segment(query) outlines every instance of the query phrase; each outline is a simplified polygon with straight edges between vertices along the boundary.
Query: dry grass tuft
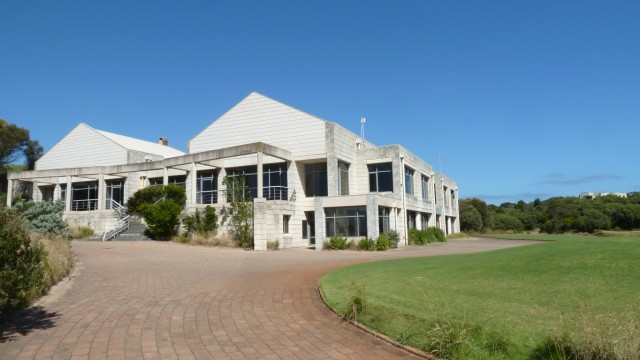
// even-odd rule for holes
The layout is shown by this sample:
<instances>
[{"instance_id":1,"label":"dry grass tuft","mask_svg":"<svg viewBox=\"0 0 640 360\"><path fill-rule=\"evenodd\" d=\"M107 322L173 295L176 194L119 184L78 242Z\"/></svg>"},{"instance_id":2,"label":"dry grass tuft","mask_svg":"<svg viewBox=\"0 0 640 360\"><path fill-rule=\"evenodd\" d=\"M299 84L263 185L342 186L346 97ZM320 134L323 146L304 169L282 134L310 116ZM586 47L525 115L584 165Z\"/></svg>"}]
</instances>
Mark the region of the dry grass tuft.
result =
<instances>
[{"instance_id":1,"label":"dry grass tuft","mask_svg":"<svg viewBox=\"0 0 640 360\"><path fill-rule=\"evenodd\" d=\"M205 236L195 233L193 235L189 236L190 235L176 236L172 238L172 242L173 241L185 244L199 245L203 246L218 247L237 247L236 243L226 234L219 234L215 236L211 235L209 236Z\"/></svg>"},{"instance_id":2,"label":"dry grass tuft","mask_svg":"<svg viewBox=\"0 0 640 360\"><path fill-rule=\"evenodd\" d=\"M73 239L86 239L91 237L95 234L93 230L89 227L81 226L69 226L69 231Z\"/></svg>"},{"instance_id":3,"label":"dry grass tuft","mask_svg":"<svg viewBox=\"0 0 640 360\"><path fill-rule=\"evenodd\" d=\"M70 243L67 239L59 236L55 237L49 237L36 233L32 233L31 240L33 243L40 244L44 247L47 255L45 263L46 275L46 283L49 286L53 285L69 274L74 264L74 259Z\"/></svg>"}]
</instances>

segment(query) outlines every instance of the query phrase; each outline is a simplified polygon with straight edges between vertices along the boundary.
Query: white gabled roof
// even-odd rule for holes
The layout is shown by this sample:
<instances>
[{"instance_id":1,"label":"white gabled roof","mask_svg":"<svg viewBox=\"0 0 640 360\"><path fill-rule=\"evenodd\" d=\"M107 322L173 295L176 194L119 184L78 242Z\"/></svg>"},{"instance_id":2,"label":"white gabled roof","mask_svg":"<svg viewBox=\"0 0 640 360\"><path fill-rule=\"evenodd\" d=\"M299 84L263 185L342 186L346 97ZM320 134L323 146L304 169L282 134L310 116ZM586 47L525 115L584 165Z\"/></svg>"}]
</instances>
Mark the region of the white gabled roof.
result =
<instances>
[{"instance_id":1,"label":"white gabled roof","mask_svg":"<svg viewBox=\"0 0 640 360\"><path fill-rule=\"evenodd\" d=\"M184 152L168 146L152 142L129 137L101 130L93 129L93 130L126 149L138 151L162 156L166 158L174 157L184 155Z\"/></svg>"}]
</instances>

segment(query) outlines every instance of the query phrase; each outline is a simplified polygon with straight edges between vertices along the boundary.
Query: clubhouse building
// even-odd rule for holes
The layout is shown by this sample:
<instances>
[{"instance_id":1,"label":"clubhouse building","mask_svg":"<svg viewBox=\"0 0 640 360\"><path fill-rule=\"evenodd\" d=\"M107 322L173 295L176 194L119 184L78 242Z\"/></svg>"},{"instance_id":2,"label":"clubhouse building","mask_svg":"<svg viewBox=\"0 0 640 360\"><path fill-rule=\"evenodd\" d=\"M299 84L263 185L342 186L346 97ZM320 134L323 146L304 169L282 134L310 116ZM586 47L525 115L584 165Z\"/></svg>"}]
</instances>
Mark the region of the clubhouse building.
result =
<instances>
[{"instance_id":1,"label":"clubhouse building","mask_svg":"<svg viewBox=\"0 0 640 360\"><path fill-rule=\"evenodd\" d=\"M140 188L161 184L179 184L185 187L187 200L186 213L210 205L221 215L228 206L223 178L244 175L254 202L254 243L257 250L265 250L269 241L279 241L280 248L305 247L321 249L325 240L335 235L357 238L376 238L380 233L395 229L401 236L400 246L406 245L409 228L439 227L447 234L459 232L458 191L456 183L441 173L434 172L430 165L400 145L376 146L335 123L323 120L258 93L254 91L188 142L187 154L170 147L166 138L160 138L158 142L150 142L95 129L83 123L79 124L40 159L33 171L12 172L8 174L8 194L12 194L18 182L33 182L33 200L38 201L62 200L65 204L65 217L69 224L90 227L104 239L111 239L128 224L124 216L128 198ZM7 196L7 206L11 206L12 196Z\"/></svg>"}]
</instances>

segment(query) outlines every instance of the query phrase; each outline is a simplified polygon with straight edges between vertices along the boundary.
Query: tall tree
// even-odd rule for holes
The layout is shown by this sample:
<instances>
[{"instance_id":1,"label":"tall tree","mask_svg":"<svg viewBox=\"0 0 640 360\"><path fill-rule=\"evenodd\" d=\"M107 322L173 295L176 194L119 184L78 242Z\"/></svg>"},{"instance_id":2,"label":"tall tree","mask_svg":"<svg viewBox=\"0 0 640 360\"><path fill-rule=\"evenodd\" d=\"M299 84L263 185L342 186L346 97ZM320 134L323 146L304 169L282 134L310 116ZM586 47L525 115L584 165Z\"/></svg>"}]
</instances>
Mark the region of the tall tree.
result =
<instances>
[{"instance_id":1,"label":"tall tree","mask_svg":"<svg viewBox=\"0 0 640 360\"><path fill-rule=\"evenodd\" d=\"M13 163L18 160L22 156L24 156L25 147L30 140L29 135L29 131L12 124L7 123L4 119L0 119L0 168L4 168L5 165Z\"/></svg>"}]
</instances>

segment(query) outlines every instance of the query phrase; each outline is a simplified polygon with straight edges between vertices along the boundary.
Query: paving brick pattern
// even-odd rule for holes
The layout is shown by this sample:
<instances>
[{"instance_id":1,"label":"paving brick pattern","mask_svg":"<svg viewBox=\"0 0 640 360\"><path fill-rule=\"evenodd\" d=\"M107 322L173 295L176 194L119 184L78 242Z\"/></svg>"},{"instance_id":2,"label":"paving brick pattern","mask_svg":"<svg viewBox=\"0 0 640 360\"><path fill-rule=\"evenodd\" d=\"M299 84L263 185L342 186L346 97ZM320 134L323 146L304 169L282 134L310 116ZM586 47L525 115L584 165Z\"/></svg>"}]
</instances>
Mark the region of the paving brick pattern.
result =
<instances>
[{"instance_id":1,"label":"paving brick pattern","mask_svg":"<svg viewBox=\"0 0 640 360\"><path fill-rule=\"evenodd\" d=\"M210 248L149 241L123 242L73 242L73 248L80 266L80 272L64 294L27 313L21 325L3 326L0 338L0 359L283 359L292 358L315 359L381 359L410 358L414 356L342 322L322 302L316 288L319 278L330 269L355 263L405 257L428 256L481 251L522 245L528 242L481 239L469 239L418 247L413 247L381 253L316 251L303 249L257 252L236 249Z\"/></svg>"}]
</instances>

